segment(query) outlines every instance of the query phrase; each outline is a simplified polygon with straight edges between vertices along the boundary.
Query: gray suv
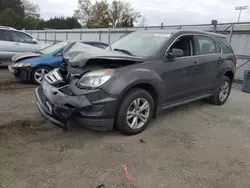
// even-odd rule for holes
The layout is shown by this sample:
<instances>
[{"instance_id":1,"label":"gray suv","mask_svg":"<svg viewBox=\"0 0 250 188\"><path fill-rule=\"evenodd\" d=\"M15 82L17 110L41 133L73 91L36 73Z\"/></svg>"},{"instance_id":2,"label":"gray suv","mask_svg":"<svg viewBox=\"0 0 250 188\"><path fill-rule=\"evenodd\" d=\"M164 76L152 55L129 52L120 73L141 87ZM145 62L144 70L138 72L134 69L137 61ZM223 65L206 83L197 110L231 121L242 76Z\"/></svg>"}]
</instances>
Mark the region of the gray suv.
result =
<instances>
[{"instance_id":1,"label":"gray suv","mask_svg":"<svg viewBox=\"0 0 250 188\"><path fill-rule=\"evenodd\" d=\"M117 41L105 50L78 43L73 44L65 49L63 53L64 62L59 69L55 69L46 75L41 85L36 90L37 106L43 116L58 125L68 129L69 127L67 123L70 120L74 121L79 125L94 129L102 130L111 129L115 127L123 133L129 135L138 133L144 130L152 119L158 116L162 110L175 106L201 99L206 98L213 104L218 105L223 105L226 101L230 93L235 73L236 57L232 49L225 36L220 34L197 31L187 31L183 30L169 31L159 30L155 31L149 30L143 31L135 32Z\"/></svg>"},{"instance_id":2,"label":"gray suv","mask_svg":"<svg viewBox=\"0 0 250 188\"><path fill-rule=\"evenodd\" d=\"M0 64L4 61L10 61L12 57L13 56L18 53L27 52L31 52L36 51L44 47L45 47L45 45L39 44L37 40L35 38L28 34L22 31L19 31L13 28L2 26L0 26Z\"/></svg>"}]
</instances>

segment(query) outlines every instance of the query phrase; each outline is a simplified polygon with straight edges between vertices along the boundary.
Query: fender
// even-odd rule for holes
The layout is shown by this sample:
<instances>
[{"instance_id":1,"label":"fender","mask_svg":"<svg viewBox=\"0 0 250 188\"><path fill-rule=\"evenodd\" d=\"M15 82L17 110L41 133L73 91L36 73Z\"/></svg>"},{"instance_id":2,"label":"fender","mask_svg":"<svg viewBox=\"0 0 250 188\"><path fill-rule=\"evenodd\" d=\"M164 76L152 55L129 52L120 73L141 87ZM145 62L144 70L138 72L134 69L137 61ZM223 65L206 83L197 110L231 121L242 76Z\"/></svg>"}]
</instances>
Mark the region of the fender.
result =
<instances>
[{"instance_id":1,"label":"fender","mask_svg":"<svg viewBox=\"0 0 250 188\"><path fill-rule=\"evenodd\" d=\"M137 85L142 84L148 84L153 87L156 92L158 96L158 104L155 105L157 106L162 103L162 98L163 98L162 94L163 92L161 91L165 91L165 86L161 77L157 74L156 73L154 69L146 68L142 68L137 65L131 65L135 67L132 70L130 65L129 68L125 67L118 69L116 69L116 72L111 81L104 85L102 88L103 91L110 94L118 97L118 102L120 101L122 97L128 90Z\"/></svg>"}]
</instances>

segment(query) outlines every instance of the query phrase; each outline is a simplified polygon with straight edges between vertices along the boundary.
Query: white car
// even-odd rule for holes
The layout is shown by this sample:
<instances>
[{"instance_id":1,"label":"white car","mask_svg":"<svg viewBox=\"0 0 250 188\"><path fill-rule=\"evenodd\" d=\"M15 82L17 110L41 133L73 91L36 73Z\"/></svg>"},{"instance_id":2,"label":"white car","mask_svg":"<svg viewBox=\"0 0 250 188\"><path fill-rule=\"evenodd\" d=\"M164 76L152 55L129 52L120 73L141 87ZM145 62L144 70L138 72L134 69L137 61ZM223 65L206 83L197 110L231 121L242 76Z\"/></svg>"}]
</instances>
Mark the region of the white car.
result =
<instances>
[{"instance_id":1,"label":"white car","mask_svg":"<svg viewBox=\"0 0 250 188\"><path fill-rule=\"evenodd\" d=\"M0 26L0 64L4 61L11 61L12 56L19 53L28 52L33 52L45 47L46 47L46 44L41 44L32 36L22 31L20 31L10 27Z\"/></svg>"}]
</instances>

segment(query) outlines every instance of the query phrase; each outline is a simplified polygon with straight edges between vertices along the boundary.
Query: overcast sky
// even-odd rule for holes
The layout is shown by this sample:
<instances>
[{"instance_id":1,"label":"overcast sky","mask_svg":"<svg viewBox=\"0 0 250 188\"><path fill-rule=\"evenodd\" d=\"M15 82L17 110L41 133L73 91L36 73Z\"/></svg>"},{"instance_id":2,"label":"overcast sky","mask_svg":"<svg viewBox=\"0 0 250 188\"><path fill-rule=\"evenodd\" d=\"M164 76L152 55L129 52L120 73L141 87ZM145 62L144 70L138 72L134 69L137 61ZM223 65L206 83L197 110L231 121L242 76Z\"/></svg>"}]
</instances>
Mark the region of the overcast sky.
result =
<instances>
[{"instance_id":1,"label":"overcast sky","mask_svg":"<svg viewBox=\"0 0 250 188\"><path fill-rule=\"evenodd\" d=\"M147 25L159 25L162 21L164 25L175 24L189 24L206 23L210 23L212 19L217 19L219 23L226 22L236 22L238 18L238 13L240 12L234 10L235 6L248 5L249 9L242 11L241 17L241 21L250 21L250 0L170 0L172 1L164 0L127 0L127 2L130 2L133 8L137 11L141 13L141 15L145 15ZM41 16L45 19L49 19L51 17L63 15L66 16L73 16L74 11L77 7L77 0L30 0L34 3L38 4L40 8L40 12ZM90 0L94 2L96 0ZM107 1L111 3L111 0Z\"/></svg>"}]
</instances>

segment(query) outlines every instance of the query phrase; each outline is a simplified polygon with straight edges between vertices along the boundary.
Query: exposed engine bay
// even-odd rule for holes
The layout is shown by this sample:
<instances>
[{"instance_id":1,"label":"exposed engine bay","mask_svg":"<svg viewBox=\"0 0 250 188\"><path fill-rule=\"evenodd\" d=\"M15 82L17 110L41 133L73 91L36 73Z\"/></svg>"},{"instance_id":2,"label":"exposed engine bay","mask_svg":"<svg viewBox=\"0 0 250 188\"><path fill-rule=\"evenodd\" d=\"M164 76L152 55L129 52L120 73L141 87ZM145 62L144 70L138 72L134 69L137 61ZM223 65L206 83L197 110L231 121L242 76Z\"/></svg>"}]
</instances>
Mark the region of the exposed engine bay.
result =
<instances>
[{"instance_id":1,"label":"exposed engine bay","mask_svg":"<svg viewBox=\"0 0 250 188\"><path fill-rule=\"evenodd\" d=\"M85 75L92 71L112 69L122 68L122 67L143 62L144 60L143 58L134 56L121 52L111 50L107 49L103 49L84 44L80 43L71 43L63 52L63 58L64 60L60 67L55 71L47 76L46 77L47 81L55 87L61 87L70 84L73 80L82 78L84 74Z\"/></svg>"}]
</instances>

